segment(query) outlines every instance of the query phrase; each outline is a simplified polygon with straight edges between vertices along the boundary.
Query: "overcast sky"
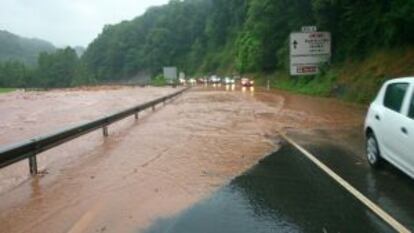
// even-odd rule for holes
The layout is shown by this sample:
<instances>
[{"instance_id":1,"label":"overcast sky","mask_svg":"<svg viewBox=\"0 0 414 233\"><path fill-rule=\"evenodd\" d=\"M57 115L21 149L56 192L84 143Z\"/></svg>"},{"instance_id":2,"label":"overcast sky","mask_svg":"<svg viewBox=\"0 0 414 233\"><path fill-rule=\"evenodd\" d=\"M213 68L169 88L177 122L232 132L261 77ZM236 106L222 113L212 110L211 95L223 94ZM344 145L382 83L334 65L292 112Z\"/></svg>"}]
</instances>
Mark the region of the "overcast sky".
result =
<instances>
[{"instance_id":1,"label":"overcast sky","mask_svg":"<svg viewBox=\"0 0 414 233\"><path fill-rule=\"evenodd\" d=\"M85 47L101 32L104 25L117 23L123 20L129 20L144 13L147 8L151 6L167 4L168 0L0 0L0 28L22 36L33 38L33 37L47 40L59 47L80 45Z\"/></svg>"}]
</instances>

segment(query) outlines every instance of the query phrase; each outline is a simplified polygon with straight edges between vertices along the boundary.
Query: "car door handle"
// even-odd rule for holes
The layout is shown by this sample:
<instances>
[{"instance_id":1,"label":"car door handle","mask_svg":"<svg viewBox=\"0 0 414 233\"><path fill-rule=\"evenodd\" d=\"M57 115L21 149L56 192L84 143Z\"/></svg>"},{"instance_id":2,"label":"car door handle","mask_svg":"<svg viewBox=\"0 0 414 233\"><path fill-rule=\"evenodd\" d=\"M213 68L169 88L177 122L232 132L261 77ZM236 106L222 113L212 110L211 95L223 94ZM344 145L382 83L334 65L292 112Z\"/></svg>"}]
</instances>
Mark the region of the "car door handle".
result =
<instances>
[{"instance_id":1,"label":"car door handle","mask_svg":"<svg viewBox=\"0 0 414 233\"><path fill-rule=\"evenodd\" d=\"M381 120L380 116L379 115L375 115L375 119L379 121Z\"/></svg>"},{"instance_id":2,"label":"car door handle","mask_svg":"<svg viewBox=\"0 0 414 233\"><path fill-rule=\"evenodd\" d=\"M408 130L404 127L402 127L401 130L403 134L408 135Z\"/></svg>"}]
</instances>

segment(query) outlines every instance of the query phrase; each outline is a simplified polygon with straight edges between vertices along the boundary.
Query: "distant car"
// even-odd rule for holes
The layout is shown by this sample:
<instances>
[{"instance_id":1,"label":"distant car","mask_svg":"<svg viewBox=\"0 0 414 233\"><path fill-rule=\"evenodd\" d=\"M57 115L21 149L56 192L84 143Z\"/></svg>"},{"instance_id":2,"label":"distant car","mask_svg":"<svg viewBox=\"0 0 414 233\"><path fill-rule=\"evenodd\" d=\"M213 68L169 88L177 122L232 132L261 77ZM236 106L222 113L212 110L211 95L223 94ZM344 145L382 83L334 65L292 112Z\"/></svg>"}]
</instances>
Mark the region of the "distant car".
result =
<instances>
[{"instance_id":1,"label":"distant car","mask_svg":"<svg viewBox=\"0 0 414 233\"><path fill-rule=\"evenodd\" d=\"M379 167L384 160L389 162L401 170L412 178L414 178L414 77L408 78L395 79L387 82L383 85L376 98L370 106L365 123L365 128L367 157L369 164L373 167Z\"/></svg>"},{"instance_id":2,"label":"distant car","mask_svg":"<svg viewBox=\"0 0 414 233\"><path fill-rule=\"evenodd\" d=\"M176 85L176 80L172 79L167 79L166 81L167 85Z\"/></svg>"},{"instance_id":3,"label":"distant car","mask_svg":"<svg viewBox=\"0 0 414 233\"><path fill-rule=\"evenodd\" d=\"M223 80L223 83L226 85L231 85L235 84L235 80L229 77L225 77Z\"/></svg>"},{"instance_id":4,"label":"distant car","mask_svg":"<svg viewBox=\"0 0 414 233\"><path fill-rule=\"evenodd\" d=\"M210 77L209 82L212 84L217 84L221 82L221 78L215 75L214 75Z\"/></svg>"},{"instance_id":5,"label":"distant car","mask_svg":"<svg viewBox=\"0 0 414 233\"><path fill-rule=\"evenodd\" d=\"M206 84L207 83L207 79L205 78L198 78L197 81L198 84Z\"/></svg>"},{"instance_id":6,"label":"distant car","mask_svg":"<svg viewBox=\"0 0 414 233\"><path fill-rule=\"evenodd\" d=\"M191 78L187 80L187 83L191 85L195 85L197 81L195 80L197 79Z\"/></svg>"},{"instance_id":7,"label":"distant car","mask_svg":"<svg viewBox=\"0 0 414 233\"><path fill-rule=\"evenodd\" d=\"M245 87L250 87L254 85L254 81L247 78L242 78L241 81L241 85Z\"/></svg>"}]
</instances>

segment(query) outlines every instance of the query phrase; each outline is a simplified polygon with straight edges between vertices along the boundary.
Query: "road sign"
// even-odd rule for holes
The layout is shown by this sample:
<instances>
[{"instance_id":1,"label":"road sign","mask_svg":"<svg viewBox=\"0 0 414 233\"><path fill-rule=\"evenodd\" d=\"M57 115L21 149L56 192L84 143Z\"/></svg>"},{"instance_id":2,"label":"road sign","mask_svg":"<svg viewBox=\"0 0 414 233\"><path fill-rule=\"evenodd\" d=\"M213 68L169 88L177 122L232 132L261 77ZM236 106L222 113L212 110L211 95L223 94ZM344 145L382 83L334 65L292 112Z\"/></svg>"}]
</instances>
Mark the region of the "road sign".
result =
<instances>
[{"instance_id":1,"label":"road sign","mask_svg":"<svg viewBox=\"0 0 414 233\"><path fill-rule=\"evenodd\" d=\"M319 66L324 63L329 63L331 56L331 34L328 32L309 32L303 33L292 33L290 36L290 75L313 75L319 73Z\"/></svg>"},{"instance_id":2,"label":"road sign","mask_svg":"<svg viewBox=\"0 0 414 233\"><path fill-rule=\"evenodd\" d=\"M175 67L165 67L163 68L164 78L168 81L173 81L177 79L177 68Z\"/></svg>"},{"instance_id":3,"label":"road sign","mask_svg":"<svg viewBox=\"0 0 414 233\"><path fill-rule=\"evenodd\" d=\"M317 27L315 26L303 26L301 29L302 32L307 33L311 32L315 32L317 31Z\"/></svg>"}]
</instances>

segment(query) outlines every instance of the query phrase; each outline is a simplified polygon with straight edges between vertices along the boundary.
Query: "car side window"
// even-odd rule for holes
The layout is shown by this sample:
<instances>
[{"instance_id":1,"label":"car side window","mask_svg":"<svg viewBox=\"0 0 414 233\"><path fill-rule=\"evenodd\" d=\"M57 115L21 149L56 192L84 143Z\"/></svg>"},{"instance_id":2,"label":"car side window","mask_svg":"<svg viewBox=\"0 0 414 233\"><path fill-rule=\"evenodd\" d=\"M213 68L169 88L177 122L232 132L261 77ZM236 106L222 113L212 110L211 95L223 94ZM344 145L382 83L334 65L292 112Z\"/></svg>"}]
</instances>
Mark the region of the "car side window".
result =
<instances>
[{"instance_id":1,"label":"car side window","mask_svg":"<svg viewBox=\"0 0 414 233\"><path fill-rule=\"evenodd\" d=\"M414 93L413 96L412 96L409 108L409 114L408 116L412 119L414 119Z\"/></svg>"},{"instance_id":2,"label":"car side window","mask_svg":"<svg viewBox=\"0 0 414 233\"><path fill-rule=\"evenodd\" d=\"M407 83L392 83L394 84L389 84L386 90L384 101L384 106L388 108L397 112L400 112L406 92L408 88L409 84Z\"/></svg>"}]
</instances>

